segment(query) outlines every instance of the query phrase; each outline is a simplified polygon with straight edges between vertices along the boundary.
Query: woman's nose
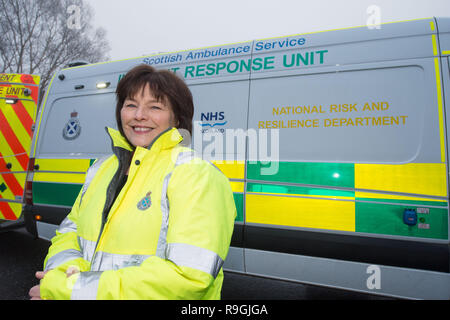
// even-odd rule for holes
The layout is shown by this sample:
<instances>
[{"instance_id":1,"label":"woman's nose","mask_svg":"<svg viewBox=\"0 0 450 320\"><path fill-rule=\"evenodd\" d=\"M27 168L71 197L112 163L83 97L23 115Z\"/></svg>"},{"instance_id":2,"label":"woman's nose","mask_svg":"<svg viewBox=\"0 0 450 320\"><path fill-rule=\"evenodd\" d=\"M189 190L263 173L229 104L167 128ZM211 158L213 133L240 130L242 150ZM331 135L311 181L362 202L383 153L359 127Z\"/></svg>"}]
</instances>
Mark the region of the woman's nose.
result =
<instances>
[{"instance_id":1,"label":"woman's nose","mask_svg":"<svg viewBox=\"0 0 450 320\"><path fill-rule=\"evenodd\" d=\"M135 117L137 120L141 120L146 119L147 115L146 116L145 108L144 108L140 106L139 105L136 109L135 113Z\"/></svg>"}]
</instances>

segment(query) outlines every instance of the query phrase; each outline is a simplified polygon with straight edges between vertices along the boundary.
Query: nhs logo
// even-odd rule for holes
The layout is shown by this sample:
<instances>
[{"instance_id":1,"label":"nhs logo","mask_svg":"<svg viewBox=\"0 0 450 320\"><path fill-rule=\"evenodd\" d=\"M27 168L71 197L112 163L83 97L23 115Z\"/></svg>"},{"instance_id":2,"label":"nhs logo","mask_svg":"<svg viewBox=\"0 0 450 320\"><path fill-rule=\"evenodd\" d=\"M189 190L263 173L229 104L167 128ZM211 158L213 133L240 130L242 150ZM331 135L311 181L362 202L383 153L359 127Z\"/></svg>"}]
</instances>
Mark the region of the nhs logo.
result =
<instances>
[{"instance_id":1,"label":"nhs logo","mask_svg":"<svg viewBox=\"0 0 450 320\"><path fill-rule=\"evenodd\" d=\"M218 131L223 132L223 128L216 128L214 127L220 127L226 125L228 121L225 118L225 112L223 111L220 111L216 112L202 112L200 121L201 121L200 125L201 125L203 129L202 132L204 133L209 131L208 128L213 128L217 129L213 131Z\"/></svg>"}]
</instances>

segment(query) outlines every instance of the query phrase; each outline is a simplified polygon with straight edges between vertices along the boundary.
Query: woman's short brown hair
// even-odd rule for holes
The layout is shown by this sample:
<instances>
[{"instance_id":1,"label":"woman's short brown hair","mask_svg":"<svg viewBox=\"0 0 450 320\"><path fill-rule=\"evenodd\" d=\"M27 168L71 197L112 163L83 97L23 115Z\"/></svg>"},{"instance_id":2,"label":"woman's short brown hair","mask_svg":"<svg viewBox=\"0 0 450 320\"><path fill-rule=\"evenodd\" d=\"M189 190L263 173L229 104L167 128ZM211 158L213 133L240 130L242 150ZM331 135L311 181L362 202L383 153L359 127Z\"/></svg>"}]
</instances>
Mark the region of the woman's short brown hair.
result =
<instances>
[{"instance_id":1,"label":"woman's short brown hair","mask_svg":"<svg viewBox=\"0 0 450 320\"><path fill-rule=\"evenodd\" d=\"M172 72L167 70L158 70L148 65L142 64L131 69L127 73L119 82L116 89L116 120L118 128L122 135L125 136L122 128L121 117L121 112L124 102L127 98L132 98L148 84L152 93L157 100L165 103L169 103L175 116L175 119L178 124L176 128L188 130L192 136L192 120L194 112L193 100L192 95L189 89L182 79L181 79Z\"/></svg>"}]
</instances>

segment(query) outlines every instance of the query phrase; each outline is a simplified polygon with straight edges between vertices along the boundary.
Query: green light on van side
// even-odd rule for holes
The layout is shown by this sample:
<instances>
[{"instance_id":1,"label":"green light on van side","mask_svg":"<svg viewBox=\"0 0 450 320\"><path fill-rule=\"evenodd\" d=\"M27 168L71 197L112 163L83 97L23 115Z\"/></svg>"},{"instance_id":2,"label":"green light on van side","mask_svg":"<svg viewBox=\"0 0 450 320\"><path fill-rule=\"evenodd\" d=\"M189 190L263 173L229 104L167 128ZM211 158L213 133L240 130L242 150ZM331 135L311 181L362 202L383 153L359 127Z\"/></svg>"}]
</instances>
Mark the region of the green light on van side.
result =
<instances>
[{"instance_id":1,"label":"green light on van side","mask_svg":"<svg viewBox=\"0 0 450 320\"><path fill-rule=\"evenodd\" d=\"M339 190L328 189L322 188L315 188L292 186L288 186L267 184L249 183L247 185L247 192L252 192L278 194L298 195L313 196L336 197L348 197L353 199L355 196L355 192L351 191Z\"/></svg>"},{"instance_id":2,"label":"green light on van side","mask_svg":"<svg viewBox=\"0 0 450 320\"><path fill-rule=\"evenodd\" d=\"M279 162L278 171L272 175L263 175L263 168L273 167L271 162L265 163L257 162L255 163L247 162L247 178L253 180L274 181L307 184L325 186L332 186L350 188L354 188L354 164L348 163L319 163L297 162Z\"/></svg>"}]
</instances>

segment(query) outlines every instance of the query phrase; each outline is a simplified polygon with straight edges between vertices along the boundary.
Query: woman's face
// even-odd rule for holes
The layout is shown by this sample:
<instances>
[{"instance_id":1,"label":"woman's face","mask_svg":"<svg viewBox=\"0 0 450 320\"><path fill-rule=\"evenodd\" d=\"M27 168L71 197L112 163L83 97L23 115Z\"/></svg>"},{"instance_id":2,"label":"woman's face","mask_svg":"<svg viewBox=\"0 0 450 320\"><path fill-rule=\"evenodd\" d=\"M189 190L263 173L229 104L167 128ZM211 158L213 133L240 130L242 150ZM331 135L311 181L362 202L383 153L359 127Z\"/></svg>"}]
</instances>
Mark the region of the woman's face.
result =
<instances>
[{"instance_id":1,"label":"woman's face","mask_svg":"<svg viewBox=\"0 0 450 320\"><path fill-rule=\"evenodd\" d=\"M136 147L148 147L159 134L170 127L175 127L176 125L175 117L171 106L167 103L156 100L148 84L144 88L144 90L138 90L138 94L131 98L126 99L121 110L121 116L122 128L127 139Z\"/></svg>"}]
</instances>

